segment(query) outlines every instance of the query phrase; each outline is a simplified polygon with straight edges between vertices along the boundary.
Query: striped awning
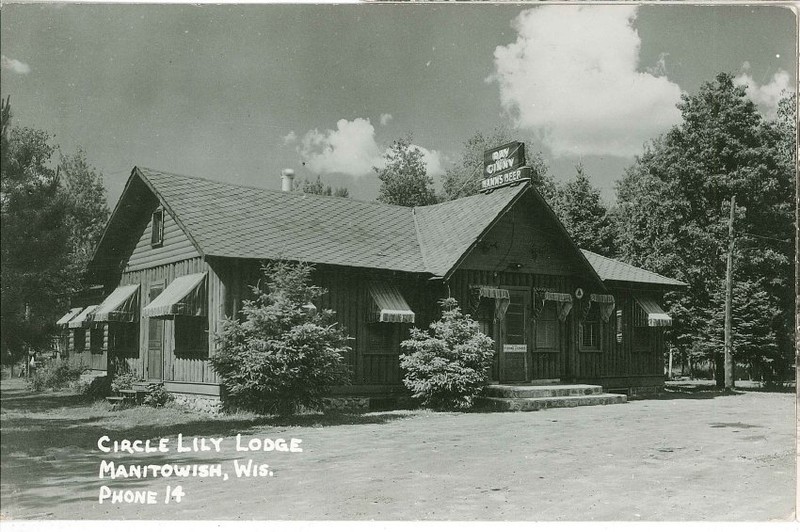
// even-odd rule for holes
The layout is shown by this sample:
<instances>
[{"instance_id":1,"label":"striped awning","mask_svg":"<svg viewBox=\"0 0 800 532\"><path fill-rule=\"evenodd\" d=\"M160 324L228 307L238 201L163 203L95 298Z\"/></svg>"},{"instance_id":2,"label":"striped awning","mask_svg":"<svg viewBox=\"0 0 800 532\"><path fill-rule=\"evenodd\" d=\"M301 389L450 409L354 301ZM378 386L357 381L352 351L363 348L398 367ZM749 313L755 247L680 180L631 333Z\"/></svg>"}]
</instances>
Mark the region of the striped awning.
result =
<instances>
[{"instance_id":1,"label":"striped awning","mask_svg":"<svg viewBox=\"0 0 800 532\"><path fill-rule=\"evenodd\" d=\"M92 320L94 310L97 308L97 305L91 305L86 307L71 320L68 323L68 328L72 329L88 327Z\"/></svg>"},{"instance_id":2,"label":"striped awning","mask_svg":"<svg viewBox=\"0 0 800 532\"><path fill-rule=\"evenodd\" d=\"M83 309L83 307L77 307L71 309L63 316L58 320L57 319L56 325L61 326L67 326L68 322L77 316Z\"/></svg>"},{"instance_id":3,"label":"striped awning","mask_svg":"<svg viewBox=\"0 0 800 532\"><path fill-rule=\"evenodd\" d=\"M603 322L608 322L615 306L615 299L613 295L609 294L590 294L590 301L598 305L600 316Z\"/></svg>"},{"instance_id":4,"label":"striped awning","mask_svg":"<svg viewBox=\"0 0 800 532\"><path fill-rule=\"evenodd\" d=\"M99 305L94 314L94 321L99 322L133 322L138 321L139 293L140 284L119 286Z\"/></svg>"},{"instance_id":5,"label":"striped awning","mask_svg":"<svg viewBox=\"0 0 800 532\"><path fill-rule=\"evenodd\" d=\"M548 301L564 302L565 303L574 301L571 294L554 292L545 292L543 296L543 300Z\"/></svg>"},{"instance_id":6,"label":"striped awning","mask_svg":"<svg viewBox=\"0 0 800 532\"><path fill-rule=\"evenodd\" d=\"M206 272L178 277L160 294L142 310L141 317L156 318L166 318L178 315L185 316L207 316L207 305L205 284Z\"/></svg>"},{"instance_id":7,"label":"striped awning","mask_svg":"<svg viewBox=\"0 0 800 532\"><path fill-rule=\"evenodd\" d=\"M672 326L672 318L659 306L657 302L647 295L639 294L634 294L634 298L638 304L646 314L647 318L648 326L652 327L663 326Z\"/></svg>"},{"instance_id":8,"label":"striped awning","mask_svg":"<svg viewBox=\"0 0 800 532\"><path fill-rule=\"evenodd\" d=\"M489 286L480 285L472 288L477 291L477 296L481 298L500 299L510 299L509 291L507 289L503 289Z\"/></svg>"},{"instance_id":9,"label":"striped awning","mask_svg":"<svg viewBox=\"0 0 800 532\"><path fill-rule=\"evenodd\" d=\"M415 323L415 314L405 300L395 285L388 284L370 283L369 290L373 301L369 315L369 322L411 323Z\"/></svg>"}]
</instances>

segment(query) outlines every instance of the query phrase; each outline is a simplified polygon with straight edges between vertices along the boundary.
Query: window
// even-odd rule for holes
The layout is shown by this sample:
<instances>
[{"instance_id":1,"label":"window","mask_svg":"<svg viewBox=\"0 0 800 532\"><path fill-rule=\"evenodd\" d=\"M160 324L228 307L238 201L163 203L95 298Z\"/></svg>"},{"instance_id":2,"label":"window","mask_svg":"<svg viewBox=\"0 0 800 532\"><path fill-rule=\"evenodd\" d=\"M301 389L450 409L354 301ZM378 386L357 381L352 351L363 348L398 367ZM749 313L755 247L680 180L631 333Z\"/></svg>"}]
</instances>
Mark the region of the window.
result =
<instances>
[{"instance_id":1,"label":"window","mask_svg":"<svg viewBox=\"0 0 800 532\"><path fill-rule=\"evenodd\" d=\"M207 317L182 316L175 316L174 324L175 336L175 351L176 355L182 355L198 357L203 357L208 355L208 321Z\"/></svg>"},{"instance_id":2,"label":"window","mask_svg":"<svg viewBox=\"0 0 800 532\"><path fill-rule=\"evenodd\" d=\"M399 353L400 349L399 330L400 326L396 323L388 323L376 322L374 323L366 323L365 328L366 336L365 351L370 354L390 354Z\"/></svg>"},{"instance_id":3,"label":"window","mask_svg":"<svg viewBox=\"0 0 800 532\"><path fill-rule=\"evenodd\" d=\"M105 325L95 326L90 329L90 352L93 354L100 354L102 353L105 341Z\"/></svg>"},{"instance_id":4,"label":"window","mask_svg":"<svg viewBox=\"0 0 800 532\"><path fill-rule=\"evenodd\" d=\"M164 233L164 210L159 207L152 215L152 220L151 245L155 247L163 245Z\"/></svg>"},{"instance_id":5,"label":"window","mask_svg":"<svg viewBox=\"0 0 800 532\"><path fill-rule=\"evenodd\" d=\"M580 325L580 348L584 351L600 351L601 347L601 323L599 313L598 305L593 305L590 309L586 317Z\"/></svg>"},{"instance_id":6,"label":"window","mask_svg":"<svg viewBox=\"0 0 800 532\"><path fill-rule=\"evenodd\" d=\"M73 351L76 353L83 352L86 347L86 329L82 328L73 329Z\"/></svg>"},{"instance_id":7,"label":"window","mask_svg":"<svg viewBox=\"0 0 800 532\"><path fill-rule=\"evenodd\" d=\"M121 322L110 325L109 337L109 344L115 353L136 353L138 350L138 338L139 334L138 323L129 323Z\"/></svg>"},{"instance_id":8,"label":"window","mask_svg":"<svg viewBox=\"0 0 800 532\"><path fill-rule=\"evenodd\" d=\"M555 301L547 301L544 305L535 322L535 349L542 351L557 351L559 347L559 325Z\"/></svg>"},{"instance_id":9,"label":"window","mask_svg":"<svg viewBox=\"0 0 800 532\"><path fill-rule=\"evenodd\" d=\"M632 333L632 351L649 351L651 348L651 339L650 328L647 326L634 326Z\"/></svg>"}]
</instances>

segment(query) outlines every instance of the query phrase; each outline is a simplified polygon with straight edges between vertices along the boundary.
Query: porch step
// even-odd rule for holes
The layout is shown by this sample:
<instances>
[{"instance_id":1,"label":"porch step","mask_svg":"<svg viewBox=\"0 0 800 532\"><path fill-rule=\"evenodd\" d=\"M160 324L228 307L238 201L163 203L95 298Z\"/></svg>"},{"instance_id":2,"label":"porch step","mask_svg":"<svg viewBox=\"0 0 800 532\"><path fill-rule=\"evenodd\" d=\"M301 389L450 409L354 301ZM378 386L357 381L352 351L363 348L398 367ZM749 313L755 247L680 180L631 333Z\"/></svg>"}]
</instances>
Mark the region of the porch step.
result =
<instances>
[{"instance_id":1,"label":"porch step","mask_svg":"<svg viewBox=\"0 0 800 532\"><path fill-rule=\"evenodd\" d=\"M557 385L490 385L484 388L483 395L488 397L503 398L540 398L563 397L577 397L603 394L602 386L598 385L580 384L571 384L563 385L559 384Z\"/></svg>"},{"instance_id":2,"label":"porch step","mask_svg":"<svg viewBox=\"0 0 800 532\"><path fill-rule=\"evenodd\" d=\"M593 406L626 403L627 395L617 394L609 394L600 392L583 395L570 395L535 397L476 397L476 406L481 409L492 411L535 411L544 409L564 407Z\"/></svg>"}]
</instances>

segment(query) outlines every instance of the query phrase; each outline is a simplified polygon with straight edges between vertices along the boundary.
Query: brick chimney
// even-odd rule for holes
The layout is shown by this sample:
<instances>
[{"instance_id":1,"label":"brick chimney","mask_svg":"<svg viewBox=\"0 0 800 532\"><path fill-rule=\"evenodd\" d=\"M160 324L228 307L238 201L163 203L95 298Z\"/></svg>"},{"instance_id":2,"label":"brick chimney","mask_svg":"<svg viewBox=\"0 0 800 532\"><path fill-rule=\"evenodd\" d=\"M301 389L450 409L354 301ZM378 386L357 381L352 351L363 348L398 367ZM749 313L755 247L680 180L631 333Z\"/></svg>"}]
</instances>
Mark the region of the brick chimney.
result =
<instances>
[{"instance_id":1,"label":"brick chimney","mask_svg":"<svg viewBox=\"0 0 800 532\"><path fill-rule=\"evenodd\" d=\"M287 168L282 171L281 176L281 181L282 191L287 192L292 192L293 188L293 181L295 173L293 169Z\"/></svg>"}]
</instances>

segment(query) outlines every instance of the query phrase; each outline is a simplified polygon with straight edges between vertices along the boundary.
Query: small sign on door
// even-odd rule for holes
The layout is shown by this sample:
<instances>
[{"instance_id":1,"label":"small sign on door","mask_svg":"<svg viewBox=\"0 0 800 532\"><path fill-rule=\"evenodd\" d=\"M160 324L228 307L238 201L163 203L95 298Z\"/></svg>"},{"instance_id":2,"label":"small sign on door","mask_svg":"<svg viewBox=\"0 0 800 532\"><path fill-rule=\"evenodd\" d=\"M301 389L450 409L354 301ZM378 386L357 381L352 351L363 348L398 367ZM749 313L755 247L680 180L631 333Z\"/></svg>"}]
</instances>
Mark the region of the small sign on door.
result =
<instances>
[{"instance_id":1,"label":"small sign on door","mask_svg":"<svg viewBox=\"0 0 800 532\"><path fill-rule=\"evenodd\" d=\"M503 349L504 353L522 353L527 352L527 344L504 344Z\"/></svg>"}]
</instances>

